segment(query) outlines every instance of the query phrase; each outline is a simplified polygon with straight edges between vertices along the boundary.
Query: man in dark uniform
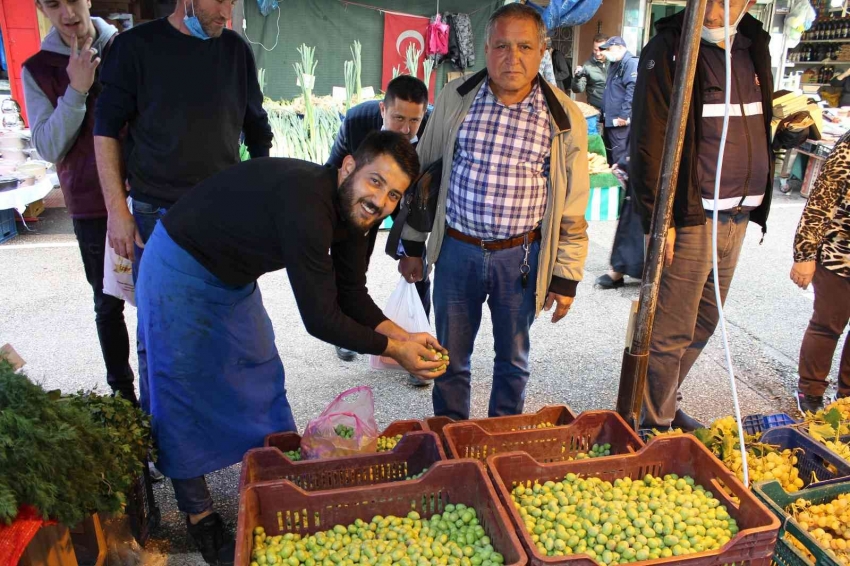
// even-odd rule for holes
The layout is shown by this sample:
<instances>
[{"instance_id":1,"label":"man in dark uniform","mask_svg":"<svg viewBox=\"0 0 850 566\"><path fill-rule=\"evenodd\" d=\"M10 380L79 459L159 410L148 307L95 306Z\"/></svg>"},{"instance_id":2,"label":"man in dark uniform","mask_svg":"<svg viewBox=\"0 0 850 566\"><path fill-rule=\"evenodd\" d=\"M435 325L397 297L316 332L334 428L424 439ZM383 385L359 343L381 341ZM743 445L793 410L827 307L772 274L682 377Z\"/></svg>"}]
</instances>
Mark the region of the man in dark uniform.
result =
<instances>
[{"instance_id":1,"label":"man in dark uniform","mask_svg":"<svg viewBox=\"0 0 850 566\"><path fill-rule=\"evenodd\" d=\"M355 153L360 144L370 133L381 130L392 131L402 134L415 146L420 132L424 131L427 115L428 92L425 84L417 78L409 75L401 75L388 83L383 101L369 101L361 103L349 110L338 133L330 156L326 165L339 168L346 156ZM427 316L430 315L431 302L430 293L430 277L414 283ZM421 258L424 252L424 246L416 242L404 242L399 251L399 255ZM344 361L352 361L358 356L355 352L336 346L337 357ZM375 226L370 233L369 255L371 256L379 227ZM417 386L428 386L430 382L410 376L410 384Z\"/></svg>"}]
</instances>

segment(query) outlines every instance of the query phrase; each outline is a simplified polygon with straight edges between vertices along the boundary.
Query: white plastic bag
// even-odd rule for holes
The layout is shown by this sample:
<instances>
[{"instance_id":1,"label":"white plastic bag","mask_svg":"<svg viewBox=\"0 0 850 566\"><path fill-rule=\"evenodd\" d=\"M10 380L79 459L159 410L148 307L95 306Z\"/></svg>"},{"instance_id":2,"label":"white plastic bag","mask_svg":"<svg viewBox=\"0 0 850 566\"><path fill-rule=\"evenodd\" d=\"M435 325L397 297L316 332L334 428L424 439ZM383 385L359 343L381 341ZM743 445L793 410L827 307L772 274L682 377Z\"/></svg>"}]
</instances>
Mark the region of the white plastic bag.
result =
<instances>
[{"instance_id":1,"label":"white plastic bag","mask_svg":"<svg viewBox=\"0 0 850 566\"><path fill-rule=\"evenodd\" d=\"M132 271L132 262L116 253L111 247L107 238L105 245L103 292L107 294L123 300L135 307L135 289Z\"/></svg>"},{"instance_id":2,"label":"white plastic bag","mask_svg":"<svg viewBox=\"0 0 850 566\"><path fill-rule=\"evenodd\" d=\"M430 332L430 325L414 283L408 282L402 277L394 291L391 295L383 312L386 317L409 333ZM380 370L398 370L403 369L396 361L389 357L370 355L370 368Z\"/></svg>"}]
</instances>

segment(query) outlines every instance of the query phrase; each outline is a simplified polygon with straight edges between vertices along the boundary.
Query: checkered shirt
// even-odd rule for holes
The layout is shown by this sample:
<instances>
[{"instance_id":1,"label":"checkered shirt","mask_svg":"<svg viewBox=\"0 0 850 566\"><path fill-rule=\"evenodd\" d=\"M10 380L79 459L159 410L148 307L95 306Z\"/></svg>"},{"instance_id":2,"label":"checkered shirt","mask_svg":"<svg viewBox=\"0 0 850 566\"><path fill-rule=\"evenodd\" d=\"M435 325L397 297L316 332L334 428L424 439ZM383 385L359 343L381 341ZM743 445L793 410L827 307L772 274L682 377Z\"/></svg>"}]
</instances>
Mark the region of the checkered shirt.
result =
<instances>
[{"instance_id":1,"label":"checkered shirt","mask_svg":"<svg viewBox=\"0 0 850 566\"><path fill-rule=\"evenodd\" d=\"M504 239L530 232L540 224L546 210L551 143L550 117L544 97L538 82L522 102L507 107L498 101L490 88L488 81L479 91L459 131L455 148L447 202L447 225L467 235L487 240Z\"/></svg>"}]
</instances>

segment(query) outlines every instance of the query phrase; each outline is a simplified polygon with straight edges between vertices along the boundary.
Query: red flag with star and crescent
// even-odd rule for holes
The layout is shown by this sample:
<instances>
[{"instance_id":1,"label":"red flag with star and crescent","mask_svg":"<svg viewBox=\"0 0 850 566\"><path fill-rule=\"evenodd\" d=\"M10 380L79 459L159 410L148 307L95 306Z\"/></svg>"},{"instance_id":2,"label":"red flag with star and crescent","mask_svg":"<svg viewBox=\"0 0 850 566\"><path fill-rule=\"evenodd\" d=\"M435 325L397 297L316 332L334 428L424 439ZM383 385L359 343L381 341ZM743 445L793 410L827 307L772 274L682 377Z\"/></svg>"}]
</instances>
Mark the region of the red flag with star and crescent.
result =
<instances>
[{"instance_id":1,"label":"red flag with star and crescent","mask_svg":"<svg viewBox=\"0 0 850 566\"><path fill-rule=\"evenodd\" d=\"M385 21L383 51L382 80L382 91L386 90L387 84L392 80L394 67L398 67L402 74L409 74L406 63L406 54L409 45L414 45L421 53L416 75L420 80L424 80L424 71L423 64L425 57L426 38L429 19L425 17L413 16L395 13L385 12ZM436 66L432 72L428 86L430 103L434 100L434 89L436 82Z\"/></svg>"}]
</instances>

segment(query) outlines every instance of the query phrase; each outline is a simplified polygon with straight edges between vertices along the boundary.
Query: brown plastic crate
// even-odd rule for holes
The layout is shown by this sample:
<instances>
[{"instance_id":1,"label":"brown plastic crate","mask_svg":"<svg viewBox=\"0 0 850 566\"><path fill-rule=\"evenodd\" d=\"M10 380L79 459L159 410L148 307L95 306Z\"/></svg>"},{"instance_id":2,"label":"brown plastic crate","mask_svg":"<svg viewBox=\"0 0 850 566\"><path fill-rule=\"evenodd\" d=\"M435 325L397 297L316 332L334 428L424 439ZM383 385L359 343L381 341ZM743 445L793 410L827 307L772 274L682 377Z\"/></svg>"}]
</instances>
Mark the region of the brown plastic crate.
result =
<instances>
[{"instance_id":1,"label":"brown plastic crate","mask_svg":"<svg viewBox=\"0 0 850 566\"><path fill-rule=\"evenodd\" d=\"M550 405L542 408L535 413L478 419L472 419L464 421L456 421L450 418L437 416L426 419L426 429L437 433L445 443L443 430L447 425L460 422L477 424L487 432L506 432L529 429L534 429L537 425L549 422L557 426L563 426L574 421L577 417L567 405Z\"/></svg>"},{"instance_id":2,"label":"brown plastic crate","mask_svg":"<svg viewBox=\"0 0 850 566\"><path fill-rule=\"evenodd\" d=\"M589 451L594 444L610 443L612 454L634 453L645 445L640 438L617 413L610 411L593 411L583 413L570 424L553 428L520 430L515 432L488 432L475 422L449 424L443 430L448 455L452 458L474 458L482 461L494 454L517 451L526 452L539 462L563 461L574 457L579 453Z\"/></svg>"},{"instance_id":3,"label":"brown plastic crate","mask_svg":"<svg viewBox=\"0 0 850 566\"><path fill-rule=\"evenodd\" d=\"M416 431L405 435L392 451L364 454L346 457L316 460L292 461L276 448L261 448L249 450L243 458L240 480L240 492L249 484L273 480L288 480L307 491L324 490L392 482L417 474L446 458L440 440L434 432Z\"/></svg>"},{"instance_id":4,"label":"brown plastic crate","mask_svg":"<svg viewBox=\"0 0 850 566\"><path fill-rule=\"evenodd\" d=\"M529 557L531 566L593 566L598 564L586 554L558 557L543 556L533 542L511 498L511 491L516 482L535 481L561 481L568 472L610 481L626 477L637 479L649 474L657 477L672 473L693 478L696 482L712 492L737 522L740 532L721 549L679 557L641 562L641 564L686 564L690 566L712 566L749 564L755 566L768 566L771 562L780 522L704 445L691 435L655 438L637 453L615 457L544 464L540 464L527 454L515 453L488 457L489 468L497 490L506 505ZM740 504L734 504L724 487L740 500Z\"/></svg>"},{"instance_id":5,"label":"brown plastic crate","mask_svg":"<svg viewBox=\"0 0 850 566\"><path fill-rule=\"evenodd\" d=\"M254 528L261 525L270 536L293 532L303 536L330 529L336 524L347 525L359 519L369 522L376 515L406 516L410 511L417 511L423 516L441 513L446 505L461 503L476 509L481 524L492 541L493 547L505 557L505 566L525 566L527 559L512 524L482 464L473 460L439 461L421 479L393 484L392 490L383 485L348 488L333 491L307 492L287 481L274 481L248 485L240 496L235 559L236 566L248 566L250 562Z\"/></svg>"},{"instance_id":6,"label":"brown plastic crate","mask_svg":"<svg viewBox=\"0 0 850 566\"><path fill-rule=\"evenodd\" d=\"M267 435L264 441L264 446L277 448L283 452L291 451L300 449L301 443L301 437L298 433L292 432L279 432ZM427 430L426 425L421 420L404 420L391 423L379 436L386 437L393 437L399 434L403 435L409 432Z\"/></svg>"}]
</instances>

